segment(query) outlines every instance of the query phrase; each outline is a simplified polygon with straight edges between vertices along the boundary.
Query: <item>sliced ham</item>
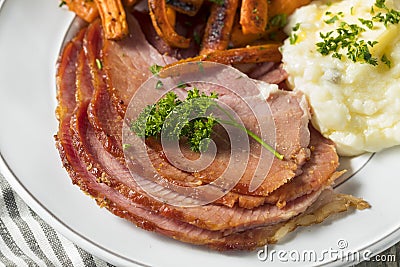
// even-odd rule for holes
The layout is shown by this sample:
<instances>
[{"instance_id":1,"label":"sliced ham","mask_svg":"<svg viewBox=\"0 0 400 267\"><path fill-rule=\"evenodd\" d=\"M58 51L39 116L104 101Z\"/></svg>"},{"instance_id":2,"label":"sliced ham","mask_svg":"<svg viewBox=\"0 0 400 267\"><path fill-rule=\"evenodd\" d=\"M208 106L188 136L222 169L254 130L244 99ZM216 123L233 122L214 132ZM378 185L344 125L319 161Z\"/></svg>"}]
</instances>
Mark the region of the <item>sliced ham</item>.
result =
<instances>
[{"instance_id":1,"label":"sliced ham","mask_svg":"<svg viewBox=\"0 0 400 267\"><path fill-rule=\"evenodd\" d=\"M122 104L130 100L132 96L139 87L150 74L148 67L149 57L152 63L164 65L167 60L171 61L172 59L165 56L160 56L146 41L135 19L136 18L130 17L131 28L131 35L136 37L134 41L128 38L122 42L116 42L106 41L104 44L103 60L105 65L105 69L110 82L114 97L118 99L120 115L124 113L125 108ZM278 118L275 123L292 129L291 125L286 123L287 119L291 116L299 116L299 125L294 127L300 132L286 131L285 127L280 129L280 135L281 140L299 140L303 138L302 143L298 143L298 146L302 146L303 150L292 151L287 152L287 148L283 142L278 141L278 148L287 154L285 161L274 160L271 170L268 177L256 192L252 192L253 195L265 196L294 177L304 161L292 161L295 156L289 153L298 153L300 158L304 159L308 152L307 136L290 136L290 134L298 134L307 135L299 131L307 132L308 116L308 110L305 110L301 103L304 97L276 92L277 95L281 94L280 102L291 101L298 101L299 105L287 105L283 107L281 103L277 103L276 112L275 116ZM182 172L171 166L166 162L159 158L160 153L159 146L155 145L150 152L153 159L154 164L160 165L160 175L172 182L185 186L211 182L223 172L226 168L228 154L221 155L214 162L212 166L199 174L203 180L196 179L193 175ZM248 166L248 170L233 191L244 194L249 194L249 187L253 172L259 161L256 156L250 159ZM230 104L229 95L220 91L221 99ZM120 129L110 118L109 122L113 129ZM258 144L252 141L252 151L256 148ZM147 63L140 60L147 55ZM287 117L281 120L280 113ZM249 122L246 126L250 127L254 123ZM117 134L123 131L116 131ZM270 101L274 101L273 97ZM116 116L114 121L118 119Z\"/></svg>"},{"instance_id":2,"label":"sliced ham","mask_svg":"<svg viewBox=\"0 0 400 267\"><path fill-rule=\"evenodd\" d=\"M330 185L343 173L335 171L339 165L338 158L333 142L322 137L320 133L310 126L311 137L310 146L312 149L311 158L306 162L302 168L302 174L295 177L288 183L280 187L265 197L244 195L233 192L231 192L218 201L232 207L235 203L239 203L239 206L252 209L266 203L275 204L280 207L284 207L287 202Z\"/></svg>"},{"instance_id":3,"label":"sliced ham","mask_svg":"<svg viewBox=\"0 0 400 267\"><path fill-rule=\"evenodd\" d=\"M237 185L233 188L233 192L255 196L267 196L276 189L289 181L301 172L301 167L310 156L310 151L308 147L310 139L310 134L308 129L309 113L307 104L303 94L284 91L276 91L271 93L267 100L272 112L273 117L276 130L276 150L285 155L285 160L282 161L274 158L271 169L263 179L264 182L253 192L249 192L249 186L255 170L259 161L260 145L253 140L250 140L250 157L247 163L246 170ZM185 173L174 167L163 156L162 147L160 143L152 139L147 142L149 146L149 154L158 173L169 181L185 186L194 186L205 183L210 183L220 176L227 168L230 163L231 154L230 149L226 149L216 155L216 157L210 166L204 170L194 173ZM233 107L234 111L238 113L245 122L246 128L256 131L258 130L251 128L257 124L253 117L246 112L248 108L235 100L230 99L231 95L214 86L210 91L215 91L220 94L220 99L225 103ZM195 158L198 153L187 151L186 154L189 158ZM227 146L223 142L220 147Z\"/></svg>"},{"instance_id":4,"label":"sliced ham","mask_svg":"<svg viewBox=\"0 0 400 267\"><path fill-rule=\"evenodd\" d=\"M302 212L315 201L319 193L311 194L303 199L295 200L287 205L284 209L280 209L273 205L265 205L261 206L257 209L247 210L238 207L230 208L211 204L204 207L182 208L166 205L162 205L147 195L138 186L130 175L129 170L104 149L94 132L93 128L88 121L87 110L93 90L89 65L85 53L81 50L77 60L76 77L76 96L77 102L71 119L72 139L72 143L76 153L86 165L86 170L96 177L96 181L108 184L111 188L126 192L125 196L129 198L129 194L141 195L141 199L135 198L130 199L134 203L141 206L146 198L148 203L153 203L152 206L147 206L149 210L170 216L176 217L183 221L206 229L213 230L241 229L247 227L255 227L283 221L288 219ZM90 38L90 30L89 28L84 39ZM219 214L218 218L215 214Z\"/></svg>"},{"instance_id":5,"label":"sliced ham","mask_svg":"<svg viewBox=\"0 0 400 267\"><path fill-rule=\"evenodd\" d=\"M273 243L297 227L321 222L331 214L347 210L351 207L361 209L369 207L366 202L347 195L336 194L329 188L338 175L334 172L339 164L334 145L312 128L308 128L309 117L307 104L304 97L298 93L278 91L270 92L267 100L274 114L274 122L277 126L277 150L286 156L284 161L274 160L270 174L256 191L250 191L251 170L256 166L257 145L252 140L250 166L236 187L224 197L215 202L203 206L183 207L173 206L149 196L137 183L123 160L121 134L122 118L132 95L150 75L149 65L170 63L176 59L161 55L146 41L134 17L128 16L132 36L122 41L116 42L103 40L99 23L95 22L79 32L76 37L65 46L59 61L57 75L57 92L58 105L56 113L59 121L59 130L55 137L62 161L74 184L93 197L99 205L147 230L154 231L181 241L210 247L219 250L254 249L267 243ZM202 183L211 183L216 177L216 173L224 168L227 154L221 153L209 169L197 174L177 169L164 158L157 141L147 139L148 153L154 165L166 164L157 174L163 179L193 187ZM246 126L257 132L249 112L227 92L221 92L221 99L241 112ZM166 199L181 198L178 193L155 183L154 187L162 192ZM97 66L96 60L102 61L102 68ZM189 150L188 157L196 157Z\"/></svg>"},{"instance_id":6,"label":"sliced ham","mask_svg":"<svg viewBox=\"0 0 400 267\"><path fill-rule=\"evenodd\" d=\"M93 90L93 85L90 81L90 70L84 53L82 51L78 58L76 74L77 99L78 99L74 114L71 119L71 123L73 135L72 142L76 152L86 164L86 170L96 177L96 180L119 190L124 196L129 197L129 195L140 195L140 198L135 197L131 198L132 203L143 206L143 202L153 204L145 206L151 210L168 216L175 217L184 222L190 223L208 230L223 230L242 229L248 227L255 227L283 221L288 219L302 212L314 202L320 191L302 198L294 200L284 208L280 209L274 205L264 205L252 210L248 210L237 207L229 208L211 204L204 207L186 208L182 208L166 205L162 205L143 192L134 181L126 167L105 150L95 135L93 128L88 122L86 110Z\"/></svg>"},{"instance_id":7,"label":"sliced ham","mask_svg":"<svg viewBox=\"0 0 400 267\"><path fill-rule=\"evenodd\" d=\"M86 31L86 27L77 34L75 38L65 45L63 52L59 60L56 81L57 79L57 95L58 105L56 109L56 115L59 122L59 127L58 132L55 136L56 141L56 145L59 151L63 165L69 173L73 183L79 183L80 177L79 173L80 169L73 166L75 162L79 162L79 158L75 154L71 155L67 151L72 150L71 138L70 134L71 130L70 125L70 120L76 105L75 95L76 89L76 68L79 55L82 48L82 41ZM82 190L87 191L83 187Z\"/></svg>"},{"instance_id":8,"label":"sliced ham","mask_svg":"<svg viewBox=\"0 0 400 267\"><path fill-rule=\"evenodd\" d=\"M208 230L230 230L235 229L235 231L248 227L256 227L279 222L286 220L302 212L315 201L318 196L320 191L295 200L284 208L280 209L274 205L264 205L252 210L248 210L237 207L230 208L212 204L191 208L182 208L163 204L150 197L138 186L130 175L129 170L105 150L97 138L92 127L88 122L86 110L93 90L90 80L90 73L86 59L82 51L79 56L76 73L77 85L77 97L78 101L73 115L71 119L72 135L72 143L76 153L86 165L86 170L96 177L96 181L109 185L113 189L117 190L129 199L129 195L140 196L130 198L131 202L138 206L144 206L151 211L156 212L169 217L175 217L184 222L189 223Z\"/></svg>"},{"instance_id":9,"label":"sliced ham","mask_svg":"<svg viewBox=\"0 0 400 267\"><path fill-rule=\"evenodd\" d=\"M103 53L104 69L107 75L108 81L108 87L113 97L114 104L117 108L120 115L124 116L126 108L135 92L152 74L149 69L151 65L156 64L162 66L176 61L176 59L166 55L162 55L153 47L147 42L145 37L141 30L137 20L132 16L128 15L127 20L130 31L130 35L122 40L117 42L108 40L104 40Z\"/></svg>"},{"instance_id":10,"label":"sliced ham","mask_svg":"<svg viewBox=\"0 0 400 267\"><path fill-rule=\"evenodd\" d=\"M288 77L288 73L283 69L281 65L271 71L265 73L257 77L258 80L263 81L268 83L279 84L285 81Z\"/></svg>"},{"instance_id":11,"label":"sliced ham","mask_svg":"<svg viewBox=\"0 0 400 267\"><path fill-rule=\"evenodd\" d=\"M88 109L88 118L95 131L96 135L106 150L116 157L122 160L123 158L122 141L122 118L117 111L111 100L112 100L108 86L105 73L102 67L103 57L102 58L103 36L100 21L96 21L89 26L84 45L85 54L89 65L94 89Z\"/></svg>"}]
</instances>

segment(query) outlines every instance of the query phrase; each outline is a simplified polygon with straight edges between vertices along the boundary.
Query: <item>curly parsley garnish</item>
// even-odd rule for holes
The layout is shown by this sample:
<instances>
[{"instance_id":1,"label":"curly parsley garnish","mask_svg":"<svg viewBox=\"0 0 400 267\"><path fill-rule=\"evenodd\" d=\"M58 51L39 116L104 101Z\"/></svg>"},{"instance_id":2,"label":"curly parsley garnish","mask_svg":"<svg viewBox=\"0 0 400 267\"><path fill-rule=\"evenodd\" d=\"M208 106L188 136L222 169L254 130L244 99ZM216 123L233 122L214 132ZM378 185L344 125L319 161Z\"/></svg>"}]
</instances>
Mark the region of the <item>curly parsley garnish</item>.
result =
<instances>
[{"instance_id":1,"label":"curly parsley garnish","mask_svg":"<svg viewBox=\"0 0 400 267\"><path fill-rule=\"evenodd\" d=\"M320 32L320 36L323 41L316 44L317 48L317 51L324 55L328 55L332 53L332 57L340 59L345 55L343 53L351 60L354 62L367 63L373 65L377 65L377 59L373 57L369 49L369 48L374 46L378 42L372 42L370 41L366 42L363 40L359 40L360 34L365 31L365 29L355 24L349 24L345 22L341 22L339 27L335 31L331 31L325 34L321 33Z\"/></svg>"},{"instance_id":2,"label":"curly parsley garnish","mask_svg":"<svg viewBox=\"0 0 400 267\"><path fill-rule=\"evenodd\" d=\"M367 20L360 18L359 17L359 21L364 25L370 29L374 29L373 28L374 25L372 20Z\"/></svg>"},{"instance_id":3,"label":"curly parsley garnish","mask_svg":"<svg viewBox=\"0 0 400 267\"><path fill-rule=\"evenodd\" d=\"M281 160L283 159L283 155L280 154L270 146L263 141L260 137L240 124L224 109L215 101L219 97L215 92L208 95L204 93L200 93L198 89L194 88L193 90L189 90L187 98L181 101L174 92L170 91L156 103L152 105L148 105L139 115L137 119L131 123L130 129L140 137L144 138L149 137L158 137L161 133L163 129L167 131L168 138L177 138L186 137L191 148L194 152L206 151L210 141L210 137L213 131L213 127L217 124L224 124L232 126L242 130ZM213 107L220 110L228 116L229 120L223 120L215 117L211 114L208 114L209 109ZM179 116L169 117L175 114Z\"/></svg>"},{"instance_id":4,"label":"curly parsley garnish","mask_svg":"<svg viewBox=\"0 0 400 267\"><path fill-rule=\"evenodd\" d=\"M151 66L150 65L149 69L153 75L158 75L159 73L163 68L163 67L156 64L155 64Z\"/></svg>"},{"instance_id":5,"label":"curly parsley garnish","mask_svg":"<svg viewBox=\"0 0 400 267\"><path fill-rule=\"evenodd\" d=\"M395 10L393 9L389 9L385 4L385 0L377 0L375 4L375 6L384 10L386 12L380 12L371 19L374 21L384 23L385 27L388 27L389 24L398 24L400 21L400 11Z\"/></svg>"},{"instance_id":6,"label":"curly parsley garnish","mask_svg":"<svg viewBox=\"0 0 400 267\"><path fill-rule=\"evenodd\" d=\"M387 68L391 68L391 62L388 57L384 54L383 56L382 54L381 61L389 67Z\"/></svg>"},{"instance_id":7,"label":"curly parsley garnish","mask_svg":"<svg viewBox=\"0 0 400 267\"><path fill-rule=\"evenodd\" d=\"M341 14L334 15L330 12L326 12L325 15L331 15L330 19L323 21L328 24L339 23L339 27L332 31L325 33L320 33L321 42L316 43L317 51L324 55L328 55L330 54L335 58L341 59L345 56L353 62L366 63L374 66L378 65L378 59L372 55L370 48L374 47L379 42L375 41L365 41L360 38L361 34L369 29L370 31L375 27L374 23L383 23L387 28L389 24L396 24L400 23L400 11L388 8L385 4L385 0L376 0L375 4L371 8L371 12L374 16L369 20L361 18L358 19L361 25L351 24L340 20ZM385 64L390 68L391 67L391 63L389 59L385 54L380 59L381 62ZM383 10L375 15L375 8ZM353 6L350 13L353 14Z\"/></svg>"},{"instance_id":8,"label":"curly parsley garnish","mask_svg":"<svg viewBox=\"0 0 400 267\"><path fill-rule=\"evenodd\" d=\"M67 4L65 1L61 1L59 4L59 6L60 8Z\"/></svg>"},{"instance_id":9,"label":"curly parsley garnish","mask_svg":"<svg viewBox=\"0 0 400 267\"><path fill-rule=\"evenodd\" d=\"M296 43L298 39L298 34L296 33L299 29L300 27L300 23L295 23L297 24L293 27L292 28L292 33L289 38L290 44L292 44L292 45Z\"/></svg>"}]
</instances>

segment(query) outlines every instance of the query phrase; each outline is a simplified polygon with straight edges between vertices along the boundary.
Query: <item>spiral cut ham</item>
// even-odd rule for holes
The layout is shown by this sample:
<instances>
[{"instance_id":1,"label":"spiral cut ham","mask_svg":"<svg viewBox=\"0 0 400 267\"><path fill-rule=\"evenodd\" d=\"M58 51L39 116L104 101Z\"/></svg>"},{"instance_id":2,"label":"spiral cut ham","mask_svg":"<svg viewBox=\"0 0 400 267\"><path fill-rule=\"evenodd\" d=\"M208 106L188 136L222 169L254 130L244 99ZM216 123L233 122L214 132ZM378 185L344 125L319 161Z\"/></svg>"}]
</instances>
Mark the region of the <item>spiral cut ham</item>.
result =
<instances>
[{"instance_id":1,"label":"spiral cut ham","mask_svg":"<svg viewBox=\"0 0 400 267\"><path fill-rule=\"evenodd\" d=\"M334 144L323 137L309 125L309 111L305 97L301 93L278 90L271 91L265 100L270 105L277 131L277 149L285 155L285 160L274 159L271 169L260 186L254 191L249 189L253 168L257 163L257 145L251 141L250 148L254 153L237 185L220 199L204 206L181 207L156 200L140 187L125 163L121 136L123 119L129 101L141 84L150 76L149 65L155 64L166 65L175 62L174 58L159 54L146 40L136 19L128 13L127 18L133 39L127 38L121 41L105 40L100 22L96 21L80 31L64 48L58 63L57 80L57 94L58 106L56 111L59 127L55 139L64 166L74 183L83 191L93 197L100 206L146 230L153 231L181 241L199 245L204 245L217 250L251 250L268 243L276 242L289 232L300 226L306 226L324 221L329 215L347 210L351 207L358 209L369 208L368 203L361 199L347 195L334 193L332 183L342 174L336 170L339 164ZM190 187L212 182L226 167L226 161L229 154L223 151L217 155L214 163L198 174L178 169L163 156L162 148L157 140L148 139L147 144L148 155L154 166L163 166L157 169L158 175L166 181ZM280 76L272 75L277 83L281 83L285 77L276 67L268 69L268 73L276 72ZM234 104L229 93L221 91L221 98L245 112L238 103ZM173 196L174 192L166 190L165 194ZM252 122L250 117L246 123L251 127ZM261 75L266 81L266 73Z\"/></svg>"}]
</instances>

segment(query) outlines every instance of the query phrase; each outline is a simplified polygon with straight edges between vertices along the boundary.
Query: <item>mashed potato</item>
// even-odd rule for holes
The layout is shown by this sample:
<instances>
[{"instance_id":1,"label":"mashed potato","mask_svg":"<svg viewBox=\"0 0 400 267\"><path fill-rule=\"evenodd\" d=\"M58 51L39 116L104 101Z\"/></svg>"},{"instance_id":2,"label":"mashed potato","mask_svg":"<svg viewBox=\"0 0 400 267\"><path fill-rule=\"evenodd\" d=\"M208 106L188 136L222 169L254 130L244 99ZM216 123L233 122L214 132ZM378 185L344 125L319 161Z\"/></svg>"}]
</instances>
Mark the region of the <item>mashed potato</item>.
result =
<instances>
[{"instance_id":1,"label":"mashed potato","mask_svg":"<svg viewBox=\"0 0 400 267\"><path fill-rule=\"evenodd\" d=\"M289 23L286 29L291 38L286 40L282 48L284 67L289 74L289 83L294 89L303 91L308 97L313 113L312 121L314 125L323 135L337 143L338 152L342 155L356 155L367 151L374 152L400 144L400 24L388 24L386 28L384 23L371 19L380 13L384 15L386 11L375 6L376 0L350 0L330 1L314 1L309 5L299 9L289 18ZM350 24L356 24L366 30L359 35L358 40L377 42L373 47L369 47L372 56L376 61L376 66L358 61L354 62L346 56L347 51L343 49L338 50L342 55L341 59L332 57L332 53L328 55L323 55L317 51L316 43L323 41L320 33L325 34L333 30L332 37L343 22ZM390 9L400 10L399 0L386 0L385 5ZM373 21L373 28L369 29L370 25L368 21ZM360 20L364 20L364 25Z\"/></svg>"}]
</instances>

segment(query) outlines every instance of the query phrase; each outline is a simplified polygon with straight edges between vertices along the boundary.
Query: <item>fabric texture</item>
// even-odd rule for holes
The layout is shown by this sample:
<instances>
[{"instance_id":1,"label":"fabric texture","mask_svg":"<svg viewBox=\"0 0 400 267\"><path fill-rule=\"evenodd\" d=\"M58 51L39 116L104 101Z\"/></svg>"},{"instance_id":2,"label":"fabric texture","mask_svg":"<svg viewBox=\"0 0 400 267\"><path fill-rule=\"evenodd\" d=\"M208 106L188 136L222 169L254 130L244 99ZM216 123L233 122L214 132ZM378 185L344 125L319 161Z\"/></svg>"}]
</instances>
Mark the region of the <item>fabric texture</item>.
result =
<instances>
[{"instance_id":1,"label":"fabric texture","mask_svg":"<svg viewBox=\"0 0 400 267\"><path fill-rule=\"evenodd\" d=\"M101 260L93 256L68 240L57 232L35 213L28 206L12 189L4 177L0 173L0 188L1 192L0 197L0 266L12 267L35 266L74 266L79 267L83 266L92 267L111 267L114 266Z\"/></svg>"}]
</instances>

